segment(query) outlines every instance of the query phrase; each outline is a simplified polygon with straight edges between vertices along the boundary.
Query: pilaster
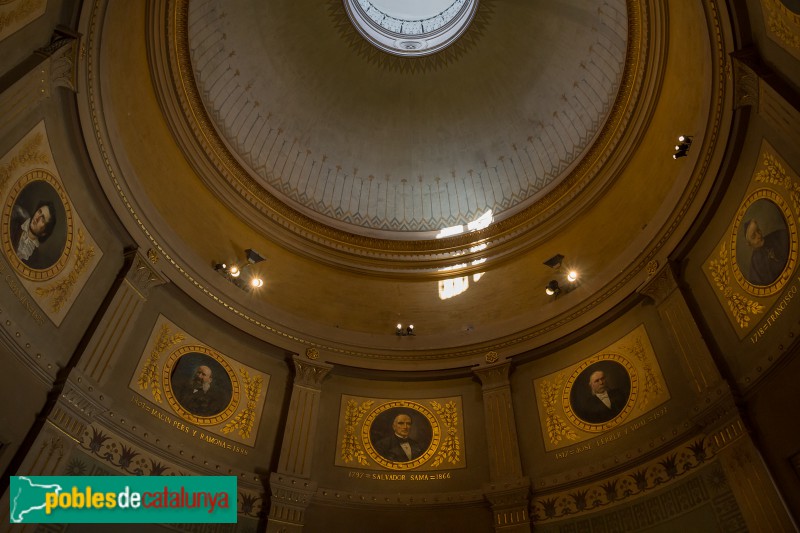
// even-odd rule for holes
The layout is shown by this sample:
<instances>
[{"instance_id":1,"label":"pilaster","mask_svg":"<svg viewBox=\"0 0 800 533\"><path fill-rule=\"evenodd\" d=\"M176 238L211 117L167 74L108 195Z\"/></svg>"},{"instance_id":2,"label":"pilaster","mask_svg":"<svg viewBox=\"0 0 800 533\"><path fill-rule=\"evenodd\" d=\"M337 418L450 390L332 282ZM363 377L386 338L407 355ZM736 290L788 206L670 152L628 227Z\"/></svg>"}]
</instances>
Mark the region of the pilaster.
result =
<instances>
[{"instance_id":1,"label":"pilaster","mask_svg":"<svg viewBox=\"0 0 800 533\"><path fill-rule=\"evenodd\" d=\"M165 279L155 270L155 262L158 256L153 254L145 258L139 250L126 251L125 260L126 270L112 297L77 366L89 379L101 383L119 354L119 347L123 345L131 325L135 323L136 319L152 288L165 283Z\"/></svg>"},{"instance_id":2,"label":"pilaster","mask_svg":"<svg viewBox=\"0 0 800 533\"><path fill-rule=\"evenodd\" d=\"M16 122L17 115L35 107L39 101L49 98L57 86L76 91L76 69L79 46L79 36L65 28L58 27L54 32L49 44L34 51L31 56L5 76L6 86L0 86L0 113L5 123L12 124Z\"/></svg>"},{"instance_id":3,"label":"pilaster","mask_svg":"<svg viewBox=\"0 0 800 533\"><path fill-rule=\"evenodd\" d=\"M668 263L656 271L640 291L644 295L649 297L654 301L663 324L670 337L671 344L689 382L695 393L701 395L721 384L722 378L692 314L677 284L672 265Z\"/></svg>"},{"instance_id":4,"label":"pilaster","mask_svg":"<svg viewBox=\"0 0 800 533\"><path fill-rule=\"evenodd\" d=\"M296 355L293 358L295 374L293 387L277 472L272 473L270 477L270 488L272 497L267 532L283 533L300 532L303 528L305 511L316 489L316 484L311 481L312 463L316 433L322 382L334 366L314 360L305 360Z\"/></svg>"},{"instance_id":5,"label":"pilaster","mask_svg":"<svg viewBox=\"0 0 800 533\"><path fill-rule=\"evenodd\" d=\"M707 440L708 445L714 449L727 478L749 530L754 531L798 531L798 527L787 508L760 454L747 431L742 420L738 416L710 435Z\"/></svg>"},{"instance_id":6,"label":"pilaster","mask_svg":"<svg viewBox=\"0 0 800 533\"><path fill-rule=\"evenodd\" d=\"M770 129L787 139L800 139L800 111L792 102L793 98L785 96L793 91L785 86L778 76L762 63L755 48L751 48L732 53L735 93L735 107L751 106L770 125Z\"/></svg>"},{"instance_id":7,"label":"pilaster","mask_svg":"<svg viewBox=\"0 0 800 533\"><path fill-rule=\"evenodd\" d=\"M518 441L509 380L510 362L478 368L474 372L481 381L482 387L490 470L490 482L484 486L484 494L492 508L495 532L531 532L529 508L530 480L522 475Z\"/></svg>"}]
</instances>

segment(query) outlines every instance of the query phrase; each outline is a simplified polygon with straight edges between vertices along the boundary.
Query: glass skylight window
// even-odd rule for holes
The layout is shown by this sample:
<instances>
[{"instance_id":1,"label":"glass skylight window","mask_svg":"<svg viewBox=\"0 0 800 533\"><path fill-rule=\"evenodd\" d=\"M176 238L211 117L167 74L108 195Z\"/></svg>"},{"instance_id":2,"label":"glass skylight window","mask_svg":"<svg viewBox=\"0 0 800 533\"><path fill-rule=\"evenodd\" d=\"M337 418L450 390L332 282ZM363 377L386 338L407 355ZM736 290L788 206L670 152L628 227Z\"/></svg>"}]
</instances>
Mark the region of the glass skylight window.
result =
<instances>
[{"instance_id":1,"label":"glass skylight window","mask_svg":"<svg viewBox=\"0 0 800 533\"><path fill-rule=\"evenodd\" d=\"M456 40L466 30L476 11L478 0L344 0L349 17L357 29L367 40L380 49L393 54L405 56L419 56L431 54L444 48Z\"/></svg>"}]
</instances>

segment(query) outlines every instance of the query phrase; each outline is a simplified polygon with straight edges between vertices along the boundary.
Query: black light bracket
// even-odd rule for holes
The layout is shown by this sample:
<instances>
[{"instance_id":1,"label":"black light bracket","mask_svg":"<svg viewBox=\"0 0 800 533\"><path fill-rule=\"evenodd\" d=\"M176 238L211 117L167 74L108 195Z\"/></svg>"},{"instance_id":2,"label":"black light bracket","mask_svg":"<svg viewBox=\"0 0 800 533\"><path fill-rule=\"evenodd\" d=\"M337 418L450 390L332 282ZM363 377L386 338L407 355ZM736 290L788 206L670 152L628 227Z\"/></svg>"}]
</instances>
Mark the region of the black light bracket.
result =
<instances>
[{"instance_id":1,"label":"black light bracket","mask_svg":"<svg viewBox=\"0 0 800 533\"><path fill-rule=\"evenodd\" d=\"M241 265L235 262L230 264L222 262L213 262L212 265L214 269L229 281L241 289L247 291L259 288L263 285L263 280L256 274L250 272L250 266L265 261L264 257L253 249L245 249L245 261Z\"/></svg>"},{"instance_id":2,"label":"black light bracket","mask_svg":"<svg viewBox=\"0 0 800 533\"><path fill-rule=\"evenodd\" d=\"M266 259L256 251L252 249L246 249L245 252L247 261L251 264L255 264L263 261Z\"/></svg>"}]
</instances>

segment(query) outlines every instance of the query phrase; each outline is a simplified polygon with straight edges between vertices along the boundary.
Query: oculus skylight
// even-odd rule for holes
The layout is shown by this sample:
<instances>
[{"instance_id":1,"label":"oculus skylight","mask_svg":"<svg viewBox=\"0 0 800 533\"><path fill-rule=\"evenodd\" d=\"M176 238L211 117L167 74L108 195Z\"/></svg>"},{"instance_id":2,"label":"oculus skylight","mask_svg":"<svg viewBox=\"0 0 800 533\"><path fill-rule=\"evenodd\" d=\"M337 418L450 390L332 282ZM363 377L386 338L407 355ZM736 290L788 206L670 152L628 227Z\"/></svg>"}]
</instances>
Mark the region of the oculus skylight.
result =
<instances>
[{"instance_id":1,"label":"oculus skylight","mask_svg":"<svg viewBox=\"0 0 800 533\"><path fill-rule=\"evenodd\" d=\"M386 52L402 56L422 56L434 53L448 46L461 36L471 22L477 8L478 0L344 0L349 17L360 34L375 46Z\"/></svg>"}]
</instances>

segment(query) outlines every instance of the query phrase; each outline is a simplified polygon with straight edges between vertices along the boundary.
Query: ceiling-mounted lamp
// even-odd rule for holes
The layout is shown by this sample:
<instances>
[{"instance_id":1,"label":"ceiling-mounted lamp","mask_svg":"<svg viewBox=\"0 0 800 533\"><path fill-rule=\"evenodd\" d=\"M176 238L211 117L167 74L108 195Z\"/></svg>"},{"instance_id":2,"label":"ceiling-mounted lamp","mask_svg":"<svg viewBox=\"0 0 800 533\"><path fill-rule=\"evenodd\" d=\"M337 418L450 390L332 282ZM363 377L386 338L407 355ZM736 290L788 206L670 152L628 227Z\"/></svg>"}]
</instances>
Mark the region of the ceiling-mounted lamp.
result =
<instances>
[{"instance_id":1,"label":"ceiling-mounted lamp","mask_svg":"<svg viewBox=\"0 0 800 533\"><path fill-rule=\"evenodd\" d=\"M688 151L691 145L692 141L692 137L687 135L678 135L678 142L680 143L674 146L675 152L673 155L673 159L677 159L688 155Z\"/></svg>"},{"instance_id":2,"label":"ceiling-mounted lamp","mask_svg":"<svg viewBox=\"0 0 800 533\"><path fill-rule=\"evenodd\" d=\"M554 296L559 294L561 290L557 280L552 280L545 286L545 291L548 296Z\"/></svg>"},{"instance_id":3,"label":"ceiling-mounted lamp","mask_svg":"<svg viewBox=\"0 0 800 533\"><path fill-rule=\"evenodd\" d=\"M557 254L543 263L548 266L561 275L561 283L556 279L551 279L545 287L545 293L549 296L557 297L561 294L567 293L575 289L579 284L579 273L575 268L570 268L567 264L563 270L564 254Z\"/></svg>"},{"instance_id":4,"label":"ceiling-mounted lamp","mask_svg":"<svg viewBox=\"0 0 800 533\"><path fill-rule=\"evenodd\" d=\"M245 260L232 263L214 263L213 268L228 280L241 289L249 291L263 287L264 281L257 273L251 272L251 266L266 259L253 249L245 249Z\"/></svg>"},{"instance_id":5,"label":"ceiling-mounted lamp","mask_svg":"<svg viewBox=\"0 0 800 533\"><path fill-rule=\"evenodd\" d=\"M415 336L414 329L414 325L410 324L404 329L402 324L397 323L395 332L396 336Z\"/></svg>"}]
</instances>

